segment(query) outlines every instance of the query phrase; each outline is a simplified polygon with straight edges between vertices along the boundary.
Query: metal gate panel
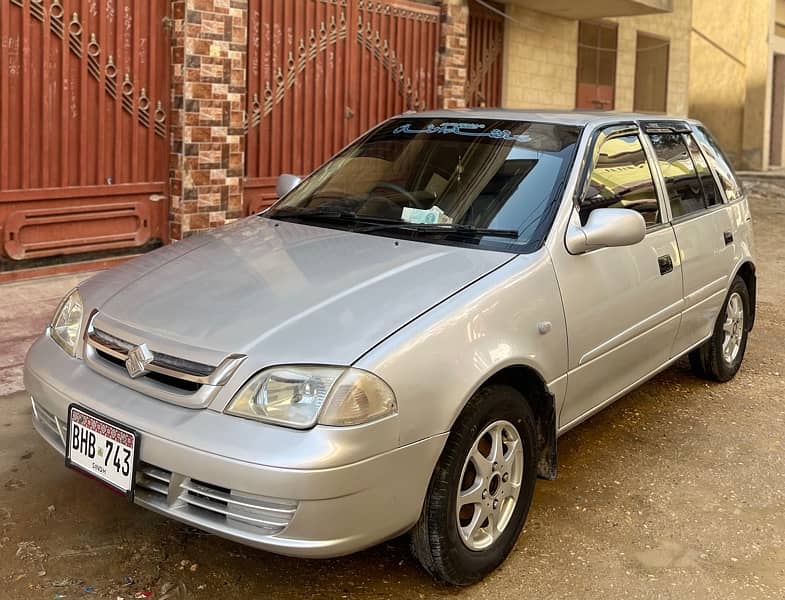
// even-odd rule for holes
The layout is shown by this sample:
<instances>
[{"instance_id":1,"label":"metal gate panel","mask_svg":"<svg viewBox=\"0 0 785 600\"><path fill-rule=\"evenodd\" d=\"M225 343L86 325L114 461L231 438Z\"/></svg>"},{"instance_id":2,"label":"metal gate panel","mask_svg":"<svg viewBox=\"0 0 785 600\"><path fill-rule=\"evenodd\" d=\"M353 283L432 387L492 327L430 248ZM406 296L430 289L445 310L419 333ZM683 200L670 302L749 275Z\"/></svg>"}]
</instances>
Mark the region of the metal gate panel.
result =
<instances>
[{"instance_id":1,"label":"metal gate panel","mask_svg":"<svg viewBox=\"0 0 785 600\"><path fill-rule=\"evenodd\" d=\"M0 145L4 151L0 155L0 226L4 243L0 258L0 271L5 260L88 252L101 248L136 247L152 238L166 240L166 205L160 201L166 193L168 170L169 43L162 21L167 14L169 1L97 0L0 0ZM128 236L130 222L112 218L96 219L93 211L80 211L81 206L127 205L130 196L134 202L146 204L147 228ZM21 215L39 215L49 213L63 216L66 220L35 229L36 247L35 253L7 243ZM85 229L83 244L73 231L81 218ZM13 234L32 239L30 224Z\"/></svg>"},{"instance_id":2,"label":"metal gate panel","mask_svg":"<svg viewBox=\"0 0 785 600\"><path fill-rule=\"evenodd\" d=\"M474 0L469 0L469 14L468 79L466 85L466 99L468 107L500 107L502 102L502 57L504 45L504 5L488 0L484 0L484 5Z\"/></svg>"},{"instance_id":3,"label":"metal gate panel","mask_svg":"<svg viewBox=\"0 0 785 600\"><path fill-rule=\"evenodd\" d=\"M406 110L420 110L436 107L436 65L439 42L439 7L406 0L375 1L365 0L249 0L248 98L245 207L247 213L255 212L274 201L276 177L281 173L307 174L360 134L382 120Z\"/></svg>"},{"instance_id":4,"label":"metal gate panel","mask_svg":"<svg viewBox=\"0 0 785 600\"><path fill-rule=\"evenodd\" d=\"M71 254L89 251L123 248L129 245L141 246L149 240L150 211L147 202L114 203L82 204L75 207L63 206L55 208L21 209L8 214L4 230L4 250L9 257L18 260L51 255L54 251L60 254ZM106 233L107 224L112 233Z\"/></svg>"}]
</instances>

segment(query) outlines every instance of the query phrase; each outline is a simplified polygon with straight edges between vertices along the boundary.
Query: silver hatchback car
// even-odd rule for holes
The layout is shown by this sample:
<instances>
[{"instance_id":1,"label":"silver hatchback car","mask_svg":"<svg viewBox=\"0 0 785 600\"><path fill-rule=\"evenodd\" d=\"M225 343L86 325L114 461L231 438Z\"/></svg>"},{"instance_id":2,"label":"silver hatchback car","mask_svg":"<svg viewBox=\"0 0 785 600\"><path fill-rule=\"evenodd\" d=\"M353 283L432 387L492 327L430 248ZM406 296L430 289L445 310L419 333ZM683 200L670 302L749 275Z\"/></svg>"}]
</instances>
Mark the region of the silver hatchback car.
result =
<instances>
[{"instance_id":1,"label":"silver hatchback car","mask_svg":"<svg viewBox=\"0 0 785 600\"><path fill-rule=\"evenodd\" d=\"M477 581L501 563L513 547L527 518L536 479L557 476L557 437L687 354L697 375L719 381L731 379L739 369L755 316L756 279L749 206L730 165L708 132L698 122L638 115L484 111L409 113L380 124L302 181L286 175L278 182L283 199L263 213L150 253L90 279L64 299L49 327L29 351L24 372L37 431L76 468L146 508L244 544L295 557L332 557L350 553L410 531L414 554L431 574L459 586Z\"/></svg>"}]
</instances>

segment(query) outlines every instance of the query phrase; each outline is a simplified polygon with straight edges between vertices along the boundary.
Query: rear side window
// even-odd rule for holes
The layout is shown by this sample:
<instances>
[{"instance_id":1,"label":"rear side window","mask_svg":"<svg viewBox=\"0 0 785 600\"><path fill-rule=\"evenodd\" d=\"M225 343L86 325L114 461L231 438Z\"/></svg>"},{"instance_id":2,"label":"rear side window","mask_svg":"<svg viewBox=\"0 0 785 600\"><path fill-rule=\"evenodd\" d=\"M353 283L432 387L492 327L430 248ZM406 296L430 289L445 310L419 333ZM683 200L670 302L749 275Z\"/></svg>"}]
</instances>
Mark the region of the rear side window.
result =
<instances>
[{"instance_id":1,"label":"rear side window","mask_svg":"<svg viewBox=\"0 0 785 600\"><path fill-rule=\"evenodd\" d=\"M707 206L712 206L722 204L722 198L713 175L703 154L694 138L690 135L685 135L684 138L686 142L701 182L706 200Z\"/></svg>"},{"instance_id":2,"label":"rear side window","mask_svg":"<svg viewBox=\"0 0 785 600\"><path fill-rule=\"evenodd\" d=\"M642 213L648 227L661 223L658 199L654 185L651 171L638 135L628 135L607 139L602 144L597 162L592 172L589 187L581 203L580 212L581 222L585 224L591 211L597 208L628 208Z\"/></svg>"},{"instance_id":3,"label":"rear side window","mask_svg":"<svg viewBox=\"0 0 785 600\"><path fill-rule=\"evenodd\" d=\"M743 194L743 189L726 157L713 138L706 129L702 127L698 127L695 131L696 138L705 152L709 162L716 173L725 192L726 198L729 203L739 199Z\"/></svg>"},{"instance_id":4,"label":"rear side window","mask_svg":"<svg viewBox=\"0 0 785 600\"><path fill-rule=\"evenodd\" d=\"M678 218L702 210L706 207L701 181L685 142L681 134L651 134L650 136L666 186L673 217Z\"/></svg>"}]
</instances>

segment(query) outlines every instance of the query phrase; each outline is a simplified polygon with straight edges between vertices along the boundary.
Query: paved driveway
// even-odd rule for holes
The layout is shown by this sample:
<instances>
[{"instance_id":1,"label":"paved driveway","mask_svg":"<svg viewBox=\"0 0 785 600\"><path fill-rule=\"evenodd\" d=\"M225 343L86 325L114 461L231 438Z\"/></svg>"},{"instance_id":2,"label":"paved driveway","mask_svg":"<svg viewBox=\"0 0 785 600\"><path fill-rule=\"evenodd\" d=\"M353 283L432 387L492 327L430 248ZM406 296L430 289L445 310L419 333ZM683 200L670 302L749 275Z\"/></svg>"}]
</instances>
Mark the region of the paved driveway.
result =
<instances>
[{"instance_id":1,"label":"paved driveway","mask_svg":"<svg viewBox=\"0 0 785 600\"><path fill-rule=\"evenodd\" d=\"M753 204L761 259L758 324L751 339L744 368L735 380L725 385L708 384L693 377L684 363L677 365L560 439L559 478L554 482L539 482L528 525L506 565L485 581L469 589L455 590L432 582L409 556L406 540L398 539L348 558L318 562L278 557L211 537L139 509L63 467L62 460L32 433L28 402L21 392L1 400L0 433L0 598L135 598L150 592L153 598L233 599L238 598L346 598L355 599L457 597L469 599L662 598L785 598L785 299L785 201L779 188L758 184ZM30 332L16 326L19 339Z\"/></svg>"}]
</instances>

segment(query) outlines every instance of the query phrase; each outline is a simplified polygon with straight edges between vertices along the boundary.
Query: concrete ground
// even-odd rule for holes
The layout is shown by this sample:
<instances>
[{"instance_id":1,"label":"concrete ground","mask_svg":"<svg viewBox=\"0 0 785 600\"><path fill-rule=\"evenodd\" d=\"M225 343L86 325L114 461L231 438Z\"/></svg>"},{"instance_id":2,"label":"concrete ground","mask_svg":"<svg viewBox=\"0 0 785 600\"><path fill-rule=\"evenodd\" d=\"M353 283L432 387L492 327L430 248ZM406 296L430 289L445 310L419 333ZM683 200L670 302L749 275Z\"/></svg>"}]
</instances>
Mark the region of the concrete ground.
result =
<instances>
[{"instance_id":1,"label":"concrete ground","mask_svg":"<svg viewBox=\"0 0 785 600\"><path fill-rule=\"evenodd\" d=\"M193 599L280 598L416 599L458 597L467 599L662 598L748 599L785 597L785 244L785 190L770 182L751 185L760 260L759 317L742 371L730 384L709 384L694 377L683 361L560 439L559 478L554 482L539 482L528 524L512 555L498 571L476 586L461 591L433 582L411 558L404 538L349 557L321 562L290 559L254 550L198 532L138 508L63 467L62 460L31 430L29 402L21 392L0 401L0 599L120 598ZM15 334L22 339L30 332L23 328Z\"/></svg>"},{"instance_id":2,"label":"concrete ground","mask_svg":"<svg viewBox=\"0 0 785 600\"><path fill-rule=\"evenodd\" d=\"M90 274L79 274L55 277L19 283L0 285L3 297L0 307L0 397L22 390L24 386L22 380L22 367L26 353L35 338L46 328L55 310L63 296Z\"/></svg>"}]
</instances>

